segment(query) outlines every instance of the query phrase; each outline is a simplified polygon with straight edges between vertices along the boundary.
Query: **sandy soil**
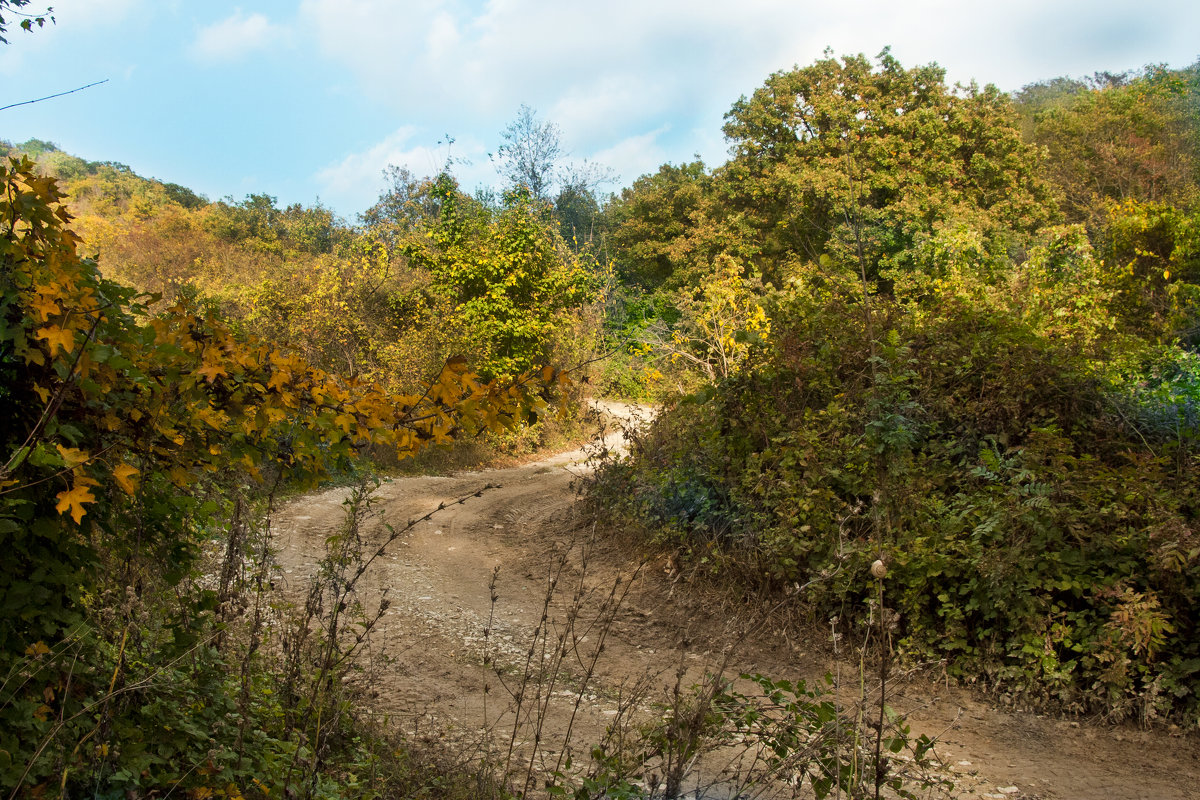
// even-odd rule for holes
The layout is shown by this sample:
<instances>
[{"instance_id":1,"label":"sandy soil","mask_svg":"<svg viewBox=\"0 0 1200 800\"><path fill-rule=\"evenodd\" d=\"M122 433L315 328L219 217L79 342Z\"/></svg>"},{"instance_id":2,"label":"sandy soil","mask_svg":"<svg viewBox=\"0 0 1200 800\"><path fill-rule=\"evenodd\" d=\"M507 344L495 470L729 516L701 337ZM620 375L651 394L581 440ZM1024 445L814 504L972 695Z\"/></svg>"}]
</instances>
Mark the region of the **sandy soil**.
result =
<instances>
[{"instance_id":1,"label":"sandy soil","mask_svg":"<svg viewBox=\"0 0 1200 800\"><path fill-rule=\"evenodd\" d=\"M639 573L636 553L590 525L578 508L574 483L588 469L582 449L513 468L440 477L412 477L388 481L375 493L377 515L368 532L373 546L388 536L384 521L398 528L438 507L490 484L496 486L411 528L370 569L361 597L372 608L385 590L391 605L371 639L370 694L374 712L395 719L413 736L453 740L470 748L487 747L520 762L534 752L540 766L555 766L567 733L576 756L599 739L635 696L643 712L651 700L667 698L681 664L689 685L717 666L728 643L742 633L729 621L743 615L691 590L659 555L648 559ZM911 676L893 688L889 703L907 716L914 734L938 735L939 769L956 787L934 796L1050 799L1200 798L1200 737L1109 726L998 709L970 691ZM347 490L337 489L296 498L277 514L274 525L283 583L295 589L303 585L322 555L325 539L342 524ZM778 678L814 678L832 668L824 644L807 647L796 632L767 623L734 650L731 673L760 671ZM565 636L568 652L553 684L521 681L528 664L555 662L529 650L538 629ZM627 595L608 625L592 625L614 585ZM609 417L628 418L631 408L610 402L603 410ZM576 705L598 643L605 645ZM528 713L546 695L551 696L543 714ZM514 696L525 686L519 725ZM557 590L547 601L549 581L558 574Z\"/></svg>"}]
</instances>

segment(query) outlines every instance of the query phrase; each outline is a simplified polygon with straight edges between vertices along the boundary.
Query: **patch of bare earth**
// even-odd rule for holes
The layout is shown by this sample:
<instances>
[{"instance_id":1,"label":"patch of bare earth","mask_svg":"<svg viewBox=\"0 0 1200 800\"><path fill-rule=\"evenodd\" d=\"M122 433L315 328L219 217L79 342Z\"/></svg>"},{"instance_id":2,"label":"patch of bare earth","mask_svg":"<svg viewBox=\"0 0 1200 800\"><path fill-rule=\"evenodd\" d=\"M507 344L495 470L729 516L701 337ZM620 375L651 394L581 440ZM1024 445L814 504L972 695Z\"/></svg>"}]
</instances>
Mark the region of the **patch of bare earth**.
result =
<instances>
[{"instance_id":1,"label":"patch of bare earth","mask_svg":"<svg viewBox=\"0 0 1200 800\"><path fill-rule=\"evenodd\" d=\"M539 770L555 767L568 734L577 760L635 700L644 713L669 695L681 666L689 685L720 664L728 644L739 641L728 670L811 680L833 669L825 642L807 644L769 620L747 639L732 620L740 614L667 575L663 558L644 561L592 528L578 508L573 482L587 468L582 449L518 467L440 477L408 477L384 483L375 493L376 520L367 535L373 547L387 536L383 521L397 526L490 484L495 486L416 525L371 566L362 595L368 607L386 591L391 605L370 639L375 662L369 688L373 712L399 722L409 734L453 741L457 747L484 748L517 766L532 759ZM937 796L963 797L1138 800L1200 798L1200 743L1196 736L1107 726L998 709L973 692L909 676L891 687L889 703L906 715L914 733L935 736L938 768L956 787ZM273 529L285 588L302 586L322 556L325 538L341 526L348 489L335 489L297 498L276 514ZM624 599L610 620L605 617L605 601L614 591ZM566 636L567 656L550 658L559 635ZM610 403L605 411L622 417L629 409ZM552 579L557 590L547 599Z\"/></svg>"}]
</instances>

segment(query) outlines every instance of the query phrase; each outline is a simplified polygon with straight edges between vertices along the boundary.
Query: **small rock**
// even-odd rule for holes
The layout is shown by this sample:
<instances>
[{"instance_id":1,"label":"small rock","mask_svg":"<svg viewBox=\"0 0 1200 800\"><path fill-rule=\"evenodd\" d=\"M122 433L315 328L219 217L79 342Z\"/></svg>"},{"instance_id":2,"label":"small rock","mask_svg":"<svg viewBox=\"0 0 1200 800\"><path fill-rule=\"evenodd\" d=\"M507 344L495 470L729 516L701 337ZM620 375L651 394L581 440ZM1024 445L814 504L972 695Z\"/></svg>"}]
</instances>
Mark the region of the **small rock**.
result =
<instances>
[{"instance_id":1,"label":"small rock","mask_svg":"<svg viewBox=\"0 0 1200 800\"><path fill-rule=\"evenodd\" d=\"M1016 794L1021 790L1016 786L1009 786L1007 787L998 787L998 791L1005 795Z\"/></svg>"}]
</instances>

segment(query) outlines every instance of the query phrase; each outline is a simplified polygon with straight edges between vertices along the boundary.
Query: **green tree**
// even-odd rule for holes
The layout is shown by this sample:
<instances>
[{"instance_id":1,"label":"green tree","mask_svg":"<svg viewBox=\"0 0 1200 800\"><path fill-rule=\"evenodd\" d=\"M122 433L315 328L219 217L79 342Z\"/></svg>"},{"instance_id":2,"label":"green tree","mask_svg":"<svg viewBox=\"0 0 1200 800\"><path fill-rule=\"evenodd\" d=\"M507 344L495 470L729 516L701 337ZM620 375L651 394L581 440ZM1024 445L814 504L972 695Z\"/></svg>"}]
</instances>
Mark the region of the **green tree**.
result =
<instances>
[{"instance_id":1,"label":"green tree","mask_svg":"<svg viewBox=\"0 0 1200 800\"><path fill-rule=\"evenodd\" d=\"M823 253L854 261L861 255L872 269L914 268L914 249L940 227L966 225L983 233L990 248L1002 249L1013 236L1031 232L1052 217L1051 192L1039 178L1035 151L1021 141L1011 101L994 87L946 87L943 70L935 65L906 69L884 49L874 66L865 56L827 57L807 67L776 73L750 97L740 99L726 116L725 133L732 145L733 159L718 173L719 191L727 208L727 225L736 233L742 257L757 265L766 279L775 283L788 272L789 263L817 260Z\"/></svg>"},{"instance_id":2,"label":"green tree","mask_svg":"<svg viewBox=\"0 0 1200 800\"><path fill-rule=\"evenodd\" d=\"M1135 201L1187 206L1200 199L1200 88L1200 63L1185 70L1173 71L1160 67L1147 68L1143 74L1123 77L1111 76L1094 81L1090 91L1077 82L1068 92L1053 93L1039 85L1025 88L1018 96L1026 118L1031 119L1031 140L1047 150L1047 174L1060 190L1068 218L1101 230L1109 214L1105 201ZM1064 84L1065 79L1048 82L1048 89Z\"/></svg>"},{"instance_id":3,"label":"green tree","mask_svg":"<svg viewBox=\"0 0 1200 800\"><path fill-rule=\"evenodd\" d=\"M557 230L546 218L547 206L524 189L508 193L503 207L495 217L459 191L455 180L445 173L436 179L432 193L441 207L437 223L429 229L424 241L412 243L405 254L417 265L430 270L433 291L448 299L453 308L453 324L463 329L464 343L477 357L477 366L484 375L512 376L549 361L554 334L570 310L582 307L594 294L593 277L578 256L568 248Z\"/></svg>"},{"instance_id":4,"label":"green tree","mask_svg":"<svg viewBox=\"0 0 1200 800\"><path fill-rule=\"evenodd\" d=\"M618 274L625 283L651 290L663 286L677 287L694 277L698 249L701 258L706 255L700 237L711 201L711 180L702 160L677 165L663 164L656 173L641 176L610 202L607 212L612 224L612 249L617 255L614 264Z\"/></svg>"},{"instance_id":5,"label":"green tree","mask_svg":"<svg viewBox=\"0 0 1200 800\"><path fill-rule=\"evenodd\" d=\"M388 184L374 205L361 215L361 220L369 234L392 249L417 228L430 223L438 217L439 205L433 193L434 181L427 177L418 177L405 167L390 165L383 171Z\"/></svg>"},{"instance_id":6,"label":"green tree","mask_svg":"<svg viewBox=\"0 0 1200 800\"><path fill-rule=\"evenodd\" d=\"M582 164L569 166L563 172L560 189L554 200L554 211L563 238L576 250L595 246L601 238L606 227L606 220L601 206L600 187L615 180L611 171L592 162L586 161Z\"/></svg>"},{"instance_id":7,"label":"green tree","mask_svg":"<svg viewBox=\"0 0 1200 800\"><path fill-rule=\"evenodd\" d=\"M1105 268L1105 281L1114 291L1112 307L1128 330L1145 339L1166 343L1180 339L1193 346L1200 340L1200 207L1189 212L1172 205L1132 200L1109 205L1100 252Z\"/></svg>"}]
</instances>

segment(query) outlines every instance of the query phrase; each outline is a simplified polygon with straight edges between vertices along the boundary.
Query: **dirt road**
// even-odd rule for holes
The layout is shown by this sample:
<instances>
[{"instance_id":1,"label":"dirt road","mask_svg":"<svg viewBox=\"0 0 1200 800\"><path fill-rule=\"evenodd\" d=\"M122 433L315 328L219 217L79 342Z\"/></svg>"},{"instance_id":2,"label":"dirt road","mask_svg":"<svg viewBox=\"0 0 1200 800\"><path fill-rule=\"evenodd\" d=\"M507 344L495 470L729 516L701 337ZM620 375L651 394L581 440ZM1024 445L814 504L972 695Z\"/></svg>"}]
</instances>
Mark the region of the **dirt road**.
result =
<instances>
[{"instance_id":1,"label":"dirt road","mask_svg":"<svg viewBox=\"0 0 1200 800\"><path fill-rule=\"evenodd\" d=\"M688 684L715 667L731 635L725 614L670 575L664 558L650 558L635 578L636 555L595 534L578 509L573 483L587 469L583 450L512 468L442 477L409 477L386 482L375 494L377 512L395 527L488 484L499 485L412 528L372 567L362 596L369 607L385 589L391 605L372 637L374 711L398 721L412 735L454 739L461 748L488 747L518 763L532 752L540 768L553 767L567 735L576 758L600 738L615 719L623 719L635 697L641 708L670 691L682 662ZM908 716L914 734L938 735L939 769L956 783L950 797L1138 800L1200 798L1200 740L1196 735L1120 728L996 709L974 693L920 679L901 684L890 702ZM298 497L276 515L275 532L285 584L301 585L322 555L325 538L343 522L346 489ZM768 625L734 654L733 673L759 671L779 678L814 677L831 668L823 644L808 648L791 634ZM549 671L538 631L549 636L549 652L563 635L571 652ZM624 600L611 619L604 618L605 600L615 588ZM628 417L630 408L607 403L606 414ZM380 542L386 531L378 521L368 534ZM514 728L516 696L522 697L523 716ZM604 645L593 669L590 660L600 642ZM677 647L682 638L691 644L683 655ZM557 590L547 599L555 574Z\"/></svg>"}]
</instances>

